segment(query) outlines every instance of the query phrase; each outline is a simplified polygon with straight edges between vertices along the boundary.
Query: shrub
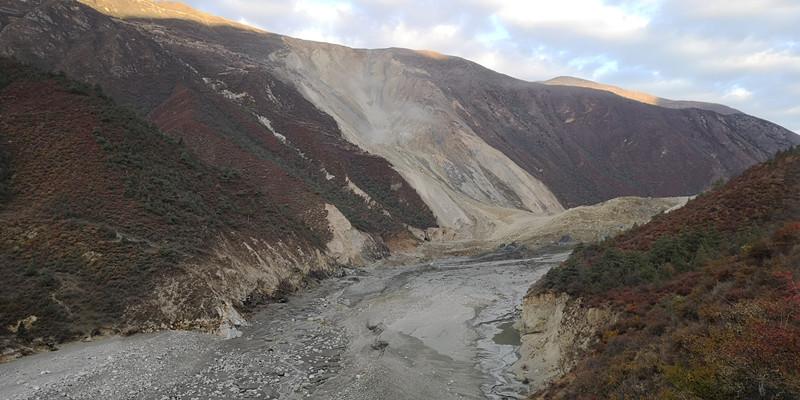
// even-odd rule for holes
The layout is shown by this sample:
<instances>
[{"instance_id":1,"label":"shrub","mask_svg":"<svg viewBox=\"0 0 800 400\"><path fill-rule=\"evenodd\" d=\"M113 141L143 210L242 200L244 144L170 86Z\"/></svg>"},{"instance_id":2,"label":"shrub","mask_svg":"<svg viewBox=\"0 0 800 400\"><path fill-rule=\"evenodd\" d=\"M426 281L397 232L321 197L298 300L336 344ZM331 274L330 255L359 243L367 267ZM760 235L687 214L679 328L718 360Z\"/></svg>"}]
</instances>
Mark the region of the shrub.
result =
<instances>
[{"instance_id":1,"label":"shrub","mask_svg":"<svg viewBox=\"0 0 800 400\"><path fill-rule=\"evenodd\" d=\"M648 251L628 251L617 249L612 241L576 248L572 255L563 265L549 271L538 285L549 290L562 291L575 295L596 295L604 293L613 288L634 286L667 280L680 273L694 270L709 260L720 255L723 241L714 230L685 232L676 236L665 236L657 240Z\"/></svg>"}]
</instances>

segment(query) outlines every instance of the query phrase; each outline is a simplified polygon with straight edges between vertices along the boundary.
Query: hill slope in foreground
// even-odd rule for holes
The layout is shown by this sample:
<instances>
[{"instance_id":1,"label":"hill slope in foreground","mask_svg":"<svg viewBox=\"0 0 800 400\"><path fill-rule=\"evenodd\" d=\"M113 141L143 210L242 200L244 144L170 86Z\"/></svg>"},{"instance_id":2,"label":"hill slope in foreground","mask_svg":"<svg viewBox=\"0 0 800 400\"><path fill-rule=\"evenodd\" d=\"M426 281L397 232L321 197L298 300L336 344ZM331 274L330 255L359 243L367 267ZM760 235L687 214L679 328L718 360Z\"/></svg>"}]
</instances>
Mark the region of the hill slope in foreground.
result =
<instances>
[{"instance_id":1,"label":"hill slope in foreground","mask_svg":"<svg viewBox=\"0 0 800 400\"><path fill-rule=\"evenodd\" d=\"M0 348L51 343L92 334L105 328L134 329L193 327L212 329L229 319L235 324L237 315L233 307L244 307L243 300L281 295L277 292L297 286L304 276L327 273L337 262L321 252L325 240L232 170L212 167L193 156L179 140L169 138L131 112L119 107L96 89L57 75L45 74L0 58L0 275Z\"/></svg>"},{"instance_id":2,"label":"hill slope in foreground","mask_svg":"<svg viewBox=\"0 0 800 400\"><path fill-rule=\"evenodd\" d=\"M548 348L559 353L558 367L571 371L536 395L541 398L795 399L800 395L800 207L800 149L780 153L774 160L758 165L720 188L702 195L683 208L654 218L651 222L604 242L579 248L563 265L550 271L528 294L525 306L526 351ZM566 333L567 340L547 339L541 327L549 327L551 333ZM541 316L544 309L560 309L570 317L555 315ZM529 360L521 369L529 369L537 362ZM551 378L561 375L549 369Z\"/></svg>"}]
</instances>

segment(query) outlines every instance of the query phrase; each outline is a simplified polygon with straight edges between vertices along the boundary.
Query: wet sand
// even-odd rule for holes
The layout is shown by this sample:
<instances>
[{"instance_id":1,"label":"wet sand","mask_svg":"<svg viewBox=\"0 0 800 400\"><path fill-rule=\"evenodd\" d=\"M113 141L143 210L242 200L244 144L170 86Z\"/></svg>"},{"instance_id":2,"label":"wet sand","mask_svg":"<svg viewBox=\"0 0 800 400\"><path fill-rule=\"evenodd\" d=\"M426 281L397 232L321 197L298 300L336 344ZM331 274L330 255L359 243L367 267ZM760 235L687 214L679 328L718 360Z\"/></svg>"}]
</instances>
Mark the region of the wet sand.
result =
<instances>
[{"instance_id":1,"label":"wet sand","mask_svg":"<svg viewBox=\"0 0 800 400\"><path fill-rule=\"evenodd\" d=\"M241 337L226 340L197 332L169 332L102 339L94 342L65 344L59 351L34 355L0 366L0 399L218 399L241 398L268 399L512 399L524 397L526 386L515 380L508 367L517 359L518 338L514 339L513 322L526 289L554 265L566 258L566 253L524 259L505 260L503 255L480 258L456 258L418 265L371 268L343 278L332 278L291 298L287 303L269 304L250 317L251 325L243 328Z\"/></svg>"}]
</instances>

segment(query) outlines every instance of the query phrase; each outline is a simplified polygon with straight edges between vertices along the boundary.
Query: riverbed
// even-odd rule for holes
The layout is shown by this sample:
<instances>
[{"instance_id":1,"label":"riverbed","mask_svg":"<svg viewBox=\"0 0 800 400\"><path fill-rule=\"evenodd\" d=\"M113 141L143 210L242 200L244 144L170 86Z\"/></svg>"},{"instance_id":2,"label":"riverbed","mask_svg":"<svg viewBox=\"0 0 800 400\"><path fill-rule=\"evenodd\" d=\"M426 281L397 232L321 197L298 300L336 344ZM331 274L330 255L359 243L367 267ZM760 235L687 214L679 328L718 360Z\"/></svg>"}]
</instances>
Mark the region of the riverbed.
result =
<instances>
[{"instance_id":1,"label":"riverbed","mask_svg":"<svg viewBox=\"0 0 800 400\"><path fill-rule=\"evenodd\" d=\"M241 398L264 399L517 399L526 397L526 386L514 378L509 367L516 361L519 338L513 326L522 299L529 286L553 266L564 260L569 253L559 252L521 258L498 253L476 258L452 258L423 264L373 267L339 278L330 278L290 298L287 302L266 305L249 317L250 324L241 328L241 337L226 339L201 333L172 331L66 344L59 351L39 354L0 365L0 399L218 399Z\"/></svg>"}]
</instances>

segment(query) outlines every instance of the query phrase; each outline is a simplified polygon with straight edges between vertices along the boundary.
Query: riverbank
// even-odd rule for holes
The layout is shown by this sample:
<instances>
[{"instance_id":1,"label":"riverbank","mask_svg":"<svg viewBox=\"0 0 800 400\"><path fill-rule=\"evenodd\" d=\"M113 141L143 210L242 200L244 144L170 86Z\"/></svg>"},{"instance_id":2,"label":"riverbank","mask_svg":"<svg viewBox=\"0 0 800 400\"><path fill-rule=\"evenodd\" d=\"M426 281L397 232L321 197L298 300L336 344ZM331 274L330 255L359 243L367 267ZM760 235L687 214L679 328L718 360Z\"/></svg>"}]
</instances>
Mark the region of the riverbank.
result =
<instances>
[{"instance_id":1,"label":"riverbank","mask_svg":"<svg viewBox=\"0 0 800 400\"><path fill-rule=\"evenodd\" d=\"M285 302L266 305L251 317L249 325L241 327L242 336L227 340L199 333L171 331L64 345L59 351L39 354L0 366L0 397L10 399L58 398L85 399L212 399L233 398L290 399L313 398L350 399L410 399L425 398L452 399L515 398L524 396L525 386L513 379L509 366L516 361L517 344L495 337L507 330L528 287L567 255L566 253L510 260L508 255L474 258L454 258L416 265L386 266L362 270L346 277L328 279Z\"/></svg>"}]
</instances>

